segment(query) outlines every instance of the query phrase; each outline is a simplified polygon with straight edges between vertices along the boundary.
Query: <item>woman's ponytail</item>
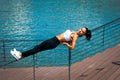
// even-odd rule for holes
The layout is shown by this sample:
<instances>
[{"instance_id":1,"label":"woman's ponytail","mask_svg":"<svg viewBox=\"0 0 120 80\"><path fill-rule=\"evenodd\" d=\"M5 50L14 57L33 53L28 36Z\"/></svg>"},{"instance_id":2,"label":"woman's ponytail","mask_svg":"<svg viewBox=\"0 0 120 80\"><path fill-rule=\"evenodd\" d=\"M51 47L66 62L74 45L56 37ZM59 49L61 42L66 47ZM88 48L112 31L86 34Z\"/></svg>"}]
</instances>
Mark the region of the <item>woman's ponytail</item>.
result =
<instances>
[{"instance_id":1,"label":"woman's ponytail","mask_svg":"<svg viewBox=\"0 0 120 80\"><path fill-rule=\"evenodd\" d=\"M86 40L90 41L89 40L91 39L92 35L91 30L89 30L89 29L85 27L86 28L86 32L85 37L86 35Z\"/></svg>"}]
</instances>

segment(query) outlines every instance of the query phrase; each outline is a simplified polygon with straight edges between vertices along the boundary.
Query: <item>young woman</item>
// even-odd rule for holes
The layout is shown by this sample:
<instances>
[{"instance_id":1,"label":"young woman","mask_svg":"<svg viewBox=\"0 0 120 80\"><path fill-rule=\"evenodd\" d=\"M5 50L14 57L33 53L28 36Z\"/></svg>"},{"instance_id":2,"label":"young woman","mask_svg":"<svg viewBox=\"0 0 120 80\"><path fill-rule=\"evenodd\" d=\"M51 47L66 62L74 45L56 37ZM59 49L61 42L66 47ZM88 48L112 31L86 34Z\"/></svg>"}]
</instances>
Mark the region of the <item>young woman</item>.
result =
<instances>
[{"instance_id":1,"label":"young woman","mask_svg":"<svg viewBox=\"0 0 120 80\"><path fill-rule=\"evenodd\" d=\"M90 40L91 36L91 32L88 28L84 27L82 28L77 31L73 31L67 30L63 33L52 38L44 41L40 44L34 47L34 48L24 52L17 51L14 47L14 49L10 51L13 56L14 57L18 60L24 57L26 57L42 51L51 49L55 48L61 43L67 46L68 48L73 49L74 49L76 45L76 41L77 41L79 37L86 36L86 39L89 40Z\"/></svg>"}]
</instances>

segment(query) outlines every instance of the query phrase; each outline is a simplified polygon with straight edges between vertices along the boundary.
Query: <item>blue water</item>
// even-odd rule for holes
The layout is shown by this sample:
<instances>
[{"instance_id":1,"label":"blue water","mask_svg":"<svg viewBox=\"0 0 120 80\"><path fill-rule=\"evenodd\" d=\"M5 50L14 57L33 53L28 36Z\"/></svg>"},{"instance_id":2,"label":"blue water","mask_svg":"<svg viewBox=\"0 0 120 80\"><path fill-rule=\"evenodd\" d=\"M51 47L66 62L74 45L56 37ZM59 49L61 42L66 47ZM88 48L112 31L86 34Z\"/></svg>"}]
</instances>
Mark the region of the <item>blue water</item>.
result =
<instances>
[{"instance_id":1,"label":"blue water","mask_svg":"<svg viewBox=\"0 0 120 80\"><path fill-rule=\"evenodd\" d=\"M76 30L82 27L82 26L86 26L91 29L93 29L102 25L108 22L120 17L120 0L75 0L0 0L0 40L45 40L59 34L63 32L67 29ZM38 42L34 44L34 42L31 42L25 45L21 43L19 43L19 47L17 46L19 50L25 49L22 51L29 49L25 47L30 45L30 47L31 47L40 42ZM50 57L51 58L53 58L50 60L56 60L56 56L58 56L64 61L64 56L62 58L59 56L63 55L63 54L57 54L59 55L54 55L54 57ZM9 50L7 52L12 48L18 44L14 43L12 43L12 47L7 49ZM66 53L64 51L68 49L66 47L62 52ZM6 45L9 45L11 43L6 43ZM44 52L46 56L48 55L50 54L48 54ZM24 46L24 49L22 46L22 49L20 45ZM58 63L59 61L60 60L55 61ZM64 54L64 55L68 56L67 55L67 54ZM42 62L45 63L45 60ZM48 57L50 56L46 57L46 58L50 58Z\"/></svg>"},{"instance_id":2,"label":"blue water","mask_svg":"<svg viewBox=\"0 0 120 80\"><path fill-rule=\"evenodd\" d=\"M104 24L116 18L120 17L120 12L119 14L120 8L120 0L77 0L7 0L9 1L4 0L0 0L0 38L1 40L10 39L17 40L21 39L26 40L30 39L35 40L43 40L58 34L65 31L67 29L77 30L78 29L83 26L87 26L88 28L92 29L99 26ZM49 35L48 33L49 31Z\"/></svg>"}]
</instances>

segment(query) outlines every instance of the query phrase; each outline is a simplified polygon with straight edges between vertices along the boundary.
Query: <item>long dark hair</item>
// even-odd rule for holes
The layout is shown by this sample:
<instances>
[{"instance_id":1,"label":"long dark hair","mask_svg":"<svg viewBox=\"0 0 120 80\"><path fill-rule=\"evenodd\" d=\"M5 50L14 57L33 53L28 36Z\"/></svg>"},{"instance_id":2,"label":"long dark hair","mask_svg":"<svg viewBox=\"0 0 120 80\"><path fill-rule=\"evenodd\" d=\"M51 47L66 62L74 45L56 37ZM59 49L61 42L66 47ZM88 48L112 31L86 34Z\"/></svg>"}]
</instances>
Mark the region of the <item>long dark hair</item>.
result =
<instances>
[{"instance_id":1,"label":"long dark hair","mask_svg":"<svg viewBox=\"0 0 120 80\"><path fill-rule=\"evenodd\" d=\"M86 27L86 32L85 37L86 35L86 40L90 41L89 40L91 39L92 35L91 30L89 30L86 26L85 29Z\"/></svg>"}]
</instances>

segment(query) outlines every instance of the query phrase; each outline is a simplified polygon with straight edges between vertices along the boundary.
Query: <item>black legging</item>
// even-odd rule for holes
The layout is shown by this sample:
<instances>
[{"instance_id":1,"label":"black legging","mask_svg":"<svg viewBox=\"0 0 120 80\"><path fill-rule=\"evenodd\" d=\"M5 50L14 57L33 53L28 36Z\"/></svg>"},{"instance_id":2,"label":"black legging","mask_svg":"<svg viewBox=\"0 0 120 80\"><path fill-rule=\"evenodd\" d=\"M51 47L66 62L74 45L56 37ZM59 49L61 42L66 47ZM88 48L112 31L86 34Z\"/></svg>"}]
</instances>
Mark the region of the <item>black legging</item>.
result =
<instances>
[{"instance_id":1,"label":"black legging","mask_svg":"<svg viewBox=\"0 0 120 80\"><path fill-rule=\"evenodd\" d=\"M42 43L34 47L34 48L24 52L22 52L22 57L26 57L30 55L32 55L39 52L50 49L56 48L60 43L60 41L55 37L52 38L44 41Z\"/></svg>"}]
</instances>

